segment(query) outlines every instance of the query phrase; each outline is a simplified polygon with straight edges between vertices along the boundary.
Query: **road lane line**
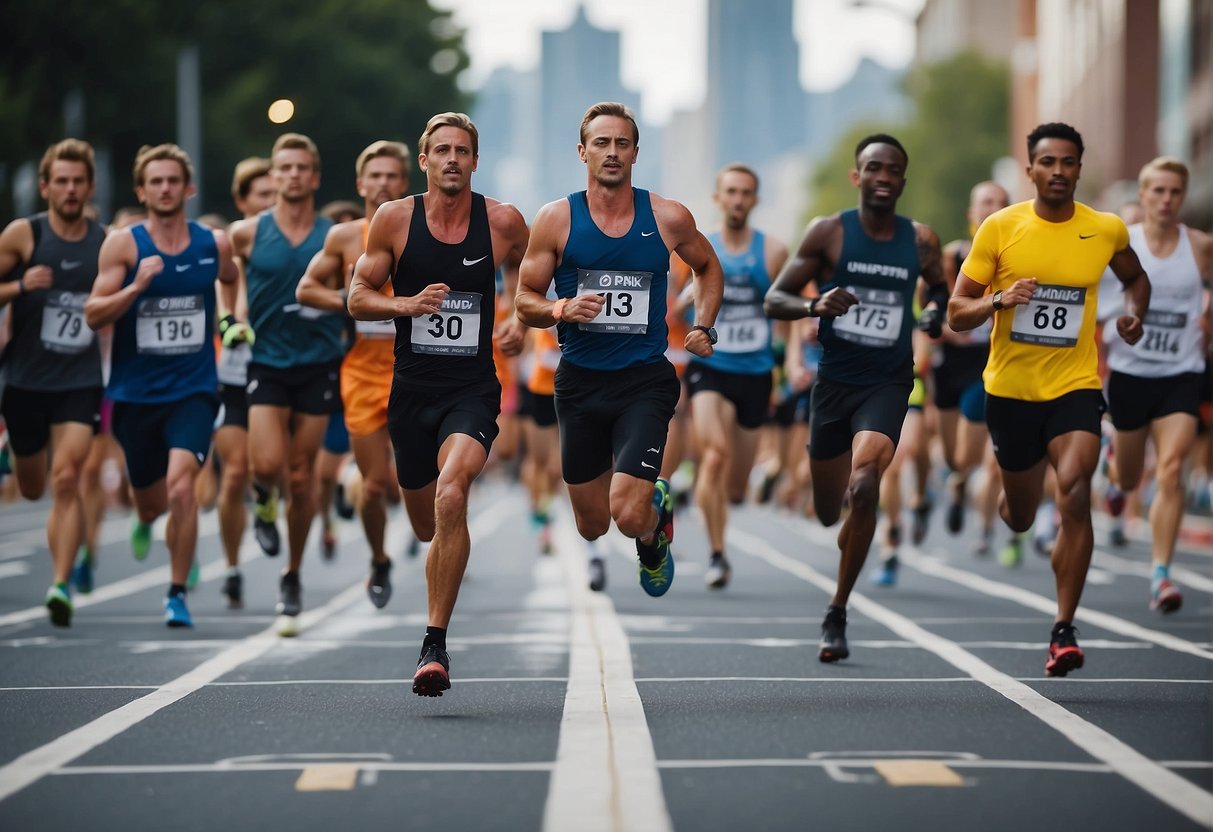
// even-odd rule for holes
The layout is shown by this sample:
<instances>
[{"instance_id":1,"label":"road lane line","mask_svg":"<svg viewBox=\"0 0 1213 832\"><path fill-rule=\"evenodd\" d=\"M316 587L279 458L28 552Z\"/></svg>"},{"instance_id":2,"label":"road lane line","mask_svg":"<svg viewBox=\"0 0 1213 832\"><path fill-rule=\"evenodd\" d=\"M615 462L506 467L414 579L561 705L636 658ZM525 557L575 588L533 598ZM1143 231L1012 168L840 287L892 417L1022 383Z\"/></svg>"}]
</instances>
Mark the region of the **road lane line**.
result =
<instances>
[{"instance_id":1,"label":"road lane line","mask_svg":"<svg viewBox=\"0 0 1213 832\"><path fill-rule=\"evenodd\" d=\"M849 604L852 608L902 637L916 642L945 661L978 680L1040 720L1087 753L1111 766L1113 770L1154 797L1197 823L1207 826L1213 815L1213 795L1148 758L1121 740L990 665L947 639L923 629L906 617L858 593L852 593ZM835 581L802 562L786 555L764 540L733 528L729 534L745 551L775 567L803 579L830 596L835 590Z\"/></svg>"},{"instance_id":2,"label":"road lane line","mask_svg":"<svg viewBox=\"0 0 1213 832\"><path fill-rule=\"evenodd\" d=\"M564 565L564 577L571 606L568 682L556 757L544 813L544 830L576 829L580 832L671 832L672 822L664 799L653 743L634 677L627 637L608 594L589 592L586 583L584 543L563 515L556 524L558 556Z\"/></svg>"},{"instance_id":3,"label":"road lane line","mask_svg":"<svg viewBox=\"0 0 1213 832\"><path fill-rule=\"evenodd\" d=\"M306 792L331 791L351 791L355 787L360 769L358 764L331 763L329 764L315 764L307 766L302 770L294 785L295 791Z\"/></svg>"},{"instance_id":4,"label":"road lane line","mask_svg":"<svg viewBox=\"0 0 1213 832\"><path fill-rule=\"evenodd\" d=\"M962 787L966 785L964 779L945 763L938 760L906 759L874 760L872 766L888 785L894 787Z\"/></svg>"},{"instance_id":5,"label":"road lane line","mask_svg":"<svg viewBox=\"0 0 1213 832\"><path fill-rule=\"evenodd\" d=\"M1123 558L1096 547L1093 551L1093 562L1111 572L1142 578L1148 580L1153 577L1153 569L1149 563ZM1213 593L1213 581L1201 574L1172 562L1170 573L1183 589L1191 589Z\"/></svg>"},{"instance_id":6,"label":"road lane line","mask_svg":"<svg viewBox=\"0 0 1213 832\"><path fill-rule=\"evenodd\" d=\"M0 769L0 802L144 720L240 666L258 658L282 642L271 625L148 694L107 713L76 729L40 747L22 755ZM321 607L300 615L300 630L306 630L363 596L366 590L362 580L342 592Z\"/></svg>"}]
</instances>

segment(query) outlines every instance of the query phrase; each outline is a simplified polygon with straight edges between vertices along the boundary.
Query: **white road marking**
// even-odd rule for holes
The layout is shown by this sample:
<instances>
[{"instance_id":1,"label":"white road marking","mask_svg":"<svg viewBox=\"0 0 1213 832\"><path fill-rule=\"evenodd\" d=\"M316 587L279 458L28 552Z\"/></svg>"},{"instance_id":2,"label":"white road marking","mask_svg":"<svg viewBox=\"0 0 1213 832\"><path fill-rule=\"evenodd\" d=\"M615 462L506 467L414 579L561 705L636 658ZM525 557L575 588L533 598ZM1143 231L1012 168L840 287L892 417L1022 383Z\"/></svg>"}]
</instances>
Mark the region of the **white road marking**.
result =
<instances>
[{"instance_id":1,"label":"white road marking","mask_svg":"<svg viewBox=\"0 0 1213 832\"><path fill-rule=\"evenodd\" d=\"M849 603L852 608L902 637L916 642L945 661L977 679L1049 726L1071 742L1159 800L1197 823L1206 824L1213 815L1213 795L1193 783L1151 760L1121 740L990 665L947 639L923 629L906 617L858 593L852 593ZM729 534L745 551L775 567L803 579L829 596L835 591L835 581L807 565L782 553L764 540L734 529Z\"/></svg>"},{"instance_id":2,"label":"white road marking","mask_svg":"<svg viewBox=\"0 0 1213 832\"><path fill-rule=\"evenodd\" d=\"M835 767L865 769L874 767L880 759L854 759L841 756L825 758L765 758L661 760L657 767L664 770L681 769L772 768L828 768ZM950 768L964 769L1052 771L1083 773L1117 773L1112 765L1104 763L1087 763L1041 760L1012 760L972 759L964 756L953 759L945 759L946 763ZM1201 760L1158 761L1157 765L1167 769L1191 770L1196 771L1213 769L1213 763Z\"/></svg>"},{"instance_id":3,"label":"white road marking","mask_svg":"<svg viewBox=\"0 0 1213 832\"><path fill-rule=\"evenodd\" d=\"M1150 579L1153 573L1152 567L1148 562L1125 559L1097 547L1094 549L1093 562L1105 569L1115 573ZM1201 574L1173 562L1170 569L1171 577L1180 585L1181 589L1193 589L1205 592L1213 592L1213 581Z\"/></svg>"},{"instance_id":4,"label":"white road marking","mask_svg":"<svg viewBox=\"0 0 1213 832\"><path fill-rule=\"evenodd\" d=\"M586 582L584 544L566 519L556 522L558 556L565 566L565 581L572 606L568 682L555 763L545 807L543 829L552 830L576 829L582 832L670 832L673 824L665 803L652 740L635 682L627 638L608 594L589 592Z\"/></svg>"},{"instance_id":5,"label":"white road marking","mask_svg":"<svg viewBox=\"0 0 1213 832\"><path fill-rule=\"evenodd\" d=\"M150 693L109 712L74 730L17 758L0 769L0 802L144 720L240 666L256 659L281 643L271 627L249 637ZM360 582L341 592L322 607L303 613L300 617L300 625L305 629L318 623L365 594L364 582Z\"/></svg>"},{"instance_id":6,"label":"white road marking","mask_svg":"<svg viewBox=\"0 0 1213 832\"><path fill-rule=\"evenodd\" d=\"M30 569L29 563L21 562L13 562L11 563L0 563L0 579L10 578L24 575L29 573Z\"/></svg>"},{"instance_id":7,"label":"white road marking","mask_svg":"<svg viewBox=\"0 0 1213 832\"><path fill-rule=\"evenodd\" d=\"M632 636L631 644L710 645L723 645L778 649L787 648L798 648L818 645L818 639L800 639L768 637L757 639L711 637L656 637ZM1031 651L1040 651L1045 644L1040 641L956 641L957 645L977 649L1005 649ZM1148 642L1131 642L1112 640L1082 639L1082 645L1089 647L1129 650L1154 649L1155 645ZM922 649L921 645L910 641L898 640L849 640L849 645L874 649Z\"/></svg>"},{"instance_id":8,"label":"white road marking","mask_svg":"<svg viewBox=\"0 0 1213 832\"><path fill-rule=\"evenodd\" d=\"M313 762L301 761L251 763L234 765L219 763L148 765L79 766L64 767L49 773L54 776L107 775L204 774L242 774L253 772L301 771L317 765ZM434 762L359 762L356 766L364 772L475 772L548 772L553 770L554 763L540 761L536 762L486 762L480 763Z\"/></svg>"}]
</instances>

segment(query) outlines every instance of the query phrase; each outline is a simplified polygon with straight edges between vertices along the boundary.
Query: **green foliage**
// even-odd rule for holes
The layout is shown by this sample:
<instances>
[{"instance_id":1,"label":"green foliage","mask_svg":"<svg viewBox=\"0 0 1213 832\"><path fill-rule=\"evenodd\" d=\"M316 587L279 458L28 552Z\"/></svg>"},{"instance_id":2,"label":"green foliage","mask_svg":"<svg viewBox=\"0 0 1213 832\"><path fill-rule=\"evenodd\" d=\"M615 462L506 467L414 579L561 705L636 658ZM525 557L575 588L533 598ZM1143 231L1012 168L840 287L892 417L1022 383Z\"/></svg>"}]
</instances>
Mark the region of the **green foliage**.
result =
<instances>
[{"instance_id":1,"label":"green foliage","mask_svg":"<svg viewBox=\"0 0 1213 832\"><path fill-rule=\"evenodd\" d=\"M460 32L425 0L321 0L303 5L276 0L247 3L213 0L200 4L165 3L154 0L111 0L104 4L64 0L56 3L18 3L6 11L9 50L0 50L0 160L11 172L23 162L38 159L46 146L63 137L63 100L70 90L81 90L86 102L84 138L112 152L114 206L133 202L129 168L139 145L175 140L176 55L184 45L198 46L203 102L204 210L235 215L228 195L234 163L249 155L267 155L276 135L289 130L310 135L320 147L324 170L318 201L355 197L353 162L364 146L377 139L404 140L413 149L428 116L446 110L466 110L470 102L454 81L468 63ZM272 125L265 114L269 103L279 97L294 100L297 115L285 125ZM0 185L0 216L9 212L8 185ZM446 72L435 72L430 63L446 49ZM414 188L424 181L414 170Z\"/></svg>"},{"instance_id":2,"label":"green foliage","mask_svg":"<svg viewBox=\"0 0 1213 832\"><path fill-rule=\"evenodd\" d=\"M907 90L913 101L912 115L907 125L860 125L848 132L816 167L812 180L814 199L809 216L828 214L857 205L857 190L849 183L848 174L854 167L854 147L863 136L880 131L895 134L906 148L910 158L905 192L899 201L898 212L932 226L944 243L968 235L965 213L971 186L991 177L994 162L1008 153L1007 141L1010 92L1007 67L973 52L964 52L946 60L918 68L907 80Z\"/></svg>"}]
</instances>

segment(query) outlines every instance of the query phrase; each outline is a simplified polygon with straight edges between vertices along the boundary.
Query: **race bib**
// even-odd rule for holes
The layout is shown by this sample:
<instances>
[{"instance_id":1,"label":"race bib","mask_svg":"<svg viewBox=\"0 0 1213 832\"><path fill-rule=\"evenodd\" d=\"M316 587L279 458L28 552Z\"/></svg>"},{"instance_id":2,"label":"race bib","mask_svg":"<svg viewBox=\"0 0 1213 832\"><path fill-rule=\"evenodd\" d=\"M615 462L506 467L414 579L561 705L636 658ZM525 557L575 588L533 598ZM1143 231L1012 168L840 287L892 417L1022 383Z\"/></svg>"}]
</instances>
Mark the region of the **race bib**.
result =
<instances>
[{"instance_id":1,"label":"race bib","mask_svg":"<svg viewBox=\"0 0 1213 832\"><path fill-rule=\"evenodd\" d=\"M67 354L78 354L86 350L93 341L94 333L86 324L84 318L84 306L89 294L53 290L48 293L42 314L41 339L43 348L52 352Z\"/></svg>"},{"instance_id":2,"label":"race bib","mask_svg":"<svg viewBox=\"0 0 1213 832\"><path fill-rule=\"evenodd\" d=\"M243 388L247 383L247 369L252 357L252 347L246 343L241 343L233 346L221 348L217 366L218 382L226 386Z\"/></svg>"},{"instance_id":3,"label":"race bib","mask_svg":"<svg viewBox=\"0 0 1213 832\"><path fill-rule=\"evenodd\" d=\"M905 301L900 293L865 287L847 287L847 291L858 297L859 303L851 307L846 314L835 318L833 325L834 334L844 340L868 347L885 348L894 346L899 341L905 309Z\"/></svg>"},{"instance_id":4,"label":"race bib","mask_svg":"<svg viewBox=\"0 0 1213 832\"><path fill-rule=\"evenodd\" d=\"M597 294L604 297L604 307L591 322L578 324L581 330L610 333L639 334L647 333L649 318L649 303L652 273L578 269L578 294Z\"/></svg>"},{"instance_id":5,"label":"race bib","mask_svg":"<svg viewBox=\"0 0 1213 832\"><path fill-rule=\"evenodd\" d=\"M396 332L395 321L391 319L379 321L367 321L359 320L355 322L355 329L358 336L362 338L377 340L394 339Z\"/></svg>"},{"instance_id":6,"label":"race bib","mask_svg":"<svg viewBox=\"0 0 1213 832\"><path fill-rule=\"evenodd\" d=\"M1041 284L1028 303L1016 307L1010 335L1011 341L1053 347L1075 347L1083 320L1086 288Z\"/></svg>"},{"instance_id":7,"label":"race bib","mask_svg":"<svg viewBox=\"0 0 1213 832\"><path fill-rule=\"evenodd\" d=\"M715 323L718 340L713 350L726 353L750 353L767 349L770 341L770 326L760 304L747 304L726 306L722 307Z\"/></svg>"},{"instance_id":8,"label":"race bib","mask_svg":"<svg viewBox=\"0 0 1213 832\"><path fill-rule=\"evenodd\" d=\"M1157 310L1148 310L1143 322L1143 336L1132 348L1137 356L1145 360L1162 362L1175 360L1180 353L1182 335L1187 325L1187 314L1183 312L1172 312Z\"/></svg>"},{"instance_id":9,"label":"race bib","mask_svg":"<svg viewBox=\"0 0 1213 832\"><path fill-rule=\"evenodd\" d=\"M136 345L138 353L152 355L179 355L197 352L202 346L207 335L204 297L200 294L195 295L159 297L142 300L138 305L136 323Z\"/></svg>"},{"instance_id":10,"label":"race bib","mask_svg":"<svg viewBox=\"0 0 1213 832\"><path fill-rule=\"evenodd\" d=\"M478 354L482 295L478 293L457 292L453 291L447 294L438 312L412 318L411 339L413 353L472 356Z\"/></svg>"}]
</instances>

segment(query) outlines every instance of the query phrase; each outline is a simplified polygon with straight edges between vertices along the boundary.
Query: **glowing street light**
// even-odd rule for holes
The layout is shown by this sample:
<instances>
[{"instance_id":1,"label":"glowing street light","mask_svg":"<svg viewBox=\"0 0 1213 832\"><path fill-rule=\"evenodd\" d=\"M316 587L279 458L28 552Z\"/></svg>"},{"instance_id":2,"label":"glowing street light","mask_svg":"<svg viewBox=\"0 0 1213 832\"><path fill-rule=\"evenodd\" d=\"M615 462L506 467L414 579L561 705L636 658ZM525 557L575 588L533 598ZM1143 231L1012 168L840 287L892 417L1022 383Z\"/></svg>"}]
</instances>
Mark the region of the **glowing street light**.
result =
<instances>
[{"instance_id":1,"label":"glowing street light","mask_svg":"<svg viewBox=\"0 0 1213 832\"><path fill-rule=\"evenodd\" d=\"M279 99L272 102L268 109L268 117L271 122L275 124L282 124L287 122L293 117L295 110L295 105L290 99Z\"/></svg>"}]
</instances>

